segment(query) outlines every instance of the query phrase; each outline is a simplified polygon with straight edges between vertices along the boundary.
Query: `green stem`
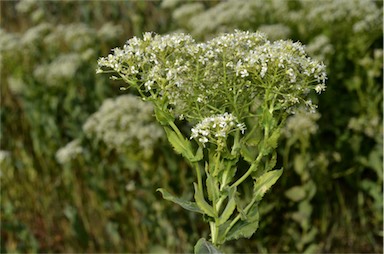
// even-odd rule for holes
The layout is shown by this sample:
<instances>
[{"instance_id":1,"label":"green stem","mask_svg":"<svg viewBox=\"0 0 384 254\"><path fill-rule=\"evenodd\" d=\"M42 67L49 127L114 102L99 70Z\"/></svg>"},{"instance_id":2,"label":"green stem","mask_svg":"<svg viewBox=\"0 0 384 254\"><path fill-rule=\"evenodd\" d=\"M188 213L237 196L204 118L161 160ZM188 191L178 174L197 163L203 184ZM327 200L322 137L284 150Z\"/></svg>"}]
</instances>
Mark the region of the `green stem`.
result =
<instances>
[{"instance_id":1,"label":"green stem","mask_svg":"<svg viewBox=\"0 0 384 254\"><path fill-rule=\"evenodd\" d=\"M212 243L215 247L216 245L217 247L219 228L216 220L216 218L214 223L213 221L209 222L210 226L211 236Z\"/></svg>"},{"instance_id":2,"label":"green stem","mask_svg":"<svg viewBox=\"0 0 384 254\"><path fill-rule=\"evenodd\" d=\"M195 169L197 177L198 185L198 187L202 194L203 192L204 194L203 189L202 179L200 167L198 162L196 162L192 163L192 164Z\"/></svg>"},{"instance_id":3,"label":"green stem","mask_svg":"<svg viewBox=\"0 0 384 254\"><path fill-rule=\"evenodd\" d=\"M223 191L224 187L227 185L228 177L228 171L229 171L231 167L227 165L227 166L224 171L222 177L221 185L220 187L220 191Z\"/></svg>"},{"instance_id":4,"label":"green stem","mask_svg":"<svg viewBox=\"0 0 384 254\"><path fill-rule=\"evenodd\" d=\"M227 228L224 233L224 235L225 237L230 230L237 222L241 218L241 214L238 214L233 220ZM256 200L254 197L249 204L248 204L244 210L244 211L246 214L253 205L256 201Z\"/></svg>"},{"instance_id":5,"label":"green stem","mask_svg":"<svg viewBox=\"0 0 384 254\"><path fill-rule=\"evenodd\" d=\"M213 174L213 176L218 176L216 175L220 172L219 171L221 165L220 156L221 158L221 153L216 153L215 164L215 168Z\"/></svg>"},{"instance_id":6,"label":"green stem","mask_svg":"<svg viewBox=\"0 0 384 254\"><path fill-rule=\"evenodd\" d=\"M231 187L236 187L242 183L257 167L261 160L262 156L262 152L260 152L258 156L254 162L252 164L245 174L240 178L233 184L232 183Z\"/></svg>"},{"instance_id":7,"label":"green stem","mask_svg":"<svg viewBox=\"0 0 384 254\"><path fill-rule=\"evenodd\" d=\"M240 146L239 141L240 143L239 139L240 141L240 131L238 130L235 134L234 143L231 150L231 155L237 155L239 150L240 150Z\"/></svg>"},{"instance_id":8,"label":"green stem","mask_svg":"<svg viewBox=\"0 0 384 254\"><path fill-rule=\"evenodd\" d=\"M173 121L168 121L169 126L171 126L171 127L179 137L180 138L185 138L183 134L182 134L178 128L174 123Z\"/></svg>"}]
</instances>

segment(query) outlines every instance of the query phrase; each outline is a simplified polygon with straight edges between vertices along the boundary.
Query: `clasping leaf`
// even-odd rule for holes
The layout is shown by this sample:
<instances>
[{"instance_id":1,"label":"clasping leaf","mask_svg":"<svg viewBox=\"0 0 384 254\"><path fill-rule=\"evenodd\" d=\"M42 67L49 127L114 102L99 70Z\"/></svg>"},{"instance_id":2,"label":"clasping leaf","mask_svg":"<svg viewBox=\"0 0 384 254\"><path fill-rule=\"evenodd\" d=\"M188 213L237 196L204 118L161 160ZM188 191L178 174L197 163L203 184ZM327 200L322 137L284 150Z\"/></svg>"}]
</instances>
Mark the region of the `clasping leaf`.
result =
<instances>
[{"instance_id":1,"label":"clasping leaf","mask_svg":"<svg viewBox=\"0 0 384 254\"><path fill-rule=\"evenodd\" d=\"M167 191L161 188L160 188L156 190L160 192L161 192L163 196L164 199L171 201L181 206L185 209L190 211L204 214L204 213L196 204L196 203L180 198L174 196Z\"/></svg>"},{"instance_id":2,"label":"clasping leaf","mask_svg":"<svg viewBox=\"0 0 384 254\"><path fill-rule=\"evenodd\" d=\"M185 157L188 161L192 162L196 162L201 160L203 157L203 152L201 147L199 147L195 155L194 156L193 150L191 144L188 140L183 137L181 137L178 135L168 127L165 126L164 129L167 135L167 137L169 141L173 147L175 151Z\"/></svg>"},{"instance_id":3,"label":"clasping leaf","mask_svg":"<svg viewBox=\"0 0 384 254\"><path fill-rule=\"evenodd\" d=\"M283 171L281 168L280 170L276 170L270 171L265 173L259 177L257 179L254 185L254 198L256 201L260 201L266 192L270 189L273 184L275 184L278 179L281 175Z\"/></svg>"},{"instance_id":4,"label":"clasping leaf","mask_svg":"<svg viewBox=\"0 0 384 254\"><path fill-rule=\"evenodd\" d=\"M204 238L200 238L194 247L194 253L197 254L223 254L218 249L205 239Z\"/></svg>"}]
</instances>

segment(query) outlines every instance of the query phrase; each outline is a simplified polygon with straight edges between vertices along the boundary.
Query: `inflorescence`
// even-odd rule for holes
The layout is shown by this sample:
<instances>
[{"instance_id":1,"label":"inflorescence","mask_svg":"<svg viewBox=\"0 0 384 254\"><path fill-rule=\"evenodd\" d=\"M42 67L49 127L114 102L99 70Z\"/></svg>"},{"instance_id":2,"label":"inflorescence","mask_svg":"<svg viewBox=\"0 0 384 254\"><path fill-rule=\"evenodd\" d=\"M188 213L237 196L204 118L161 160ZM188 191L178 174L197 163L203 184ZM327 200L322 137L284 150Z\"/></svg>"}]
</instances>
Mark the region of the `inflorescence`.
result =
<instances>
[{"instance_id":1,"label":"inflorescence","mask_svg":"<svg viewBox=\"0 0 384 254\"><path fill-rule=\"evenodd\" d=\"M288 111L301 105L305 105L310 111L314 111L316 107L307 97L311 90L320 93L325 90L326 73L324 64L307 56L301 43L281 40L270 43L263 34L238 31L231 33L224 34L204 43L198 43L189 35L180 33L161 36L151 33L145 33L142 39L135 37L127 41L122 49L118 48L114 49L114 53L99 59L97 72L114 71L127 83L132 87L136 88L144 99L150 100L166 109L176 117L183 118L196 125L192 130L192 137L197 137L197 132L200 136L198 140L205 145L209 136L200 131L199 124L204 124L218 117L233 117L232 121L240 125L244 123L256 101L262 101L272 114L276 110ZM216 129L214 136L222 136L223 130ZM240 128L243 133L245 124Z\"/></svg>"}]
</instances>

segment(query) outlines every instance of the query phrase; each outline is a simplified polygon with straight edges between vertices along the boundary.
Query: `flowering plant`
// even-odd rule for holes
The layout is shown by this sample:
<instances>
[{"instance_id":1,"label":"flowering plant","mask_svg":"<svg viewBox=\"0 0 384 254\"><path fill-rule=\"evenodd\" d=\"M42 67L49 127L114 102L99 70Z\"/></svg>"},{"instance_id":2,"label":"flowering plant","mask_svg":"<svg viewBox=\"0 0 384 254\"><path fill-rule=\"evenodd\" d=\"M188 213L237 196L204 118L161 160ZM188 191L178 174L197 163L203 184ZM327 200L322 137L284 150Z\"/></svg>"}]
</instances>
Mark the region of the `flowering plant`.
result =
<instances>
[{"instance_id":1,"label":"flowering plant","mask_svg":"<svg viewBox=\"0 0 384 254\"><path fill-rule=\"evenodd\" d=\"M264 195L282 174L282 170L273 170L276 165L276 149L282 126L287 115L293 113L297 107L303 106L310 111L315 111L316 107L309 98L311 90L321 93L325 88L326 73L324 64L308 58L301 43L289 41L269 42L262 33L237 32L224 34L204 43L196 43L191 36L182 33L161 36L146 32L142 39L132 38L121 48L115 48L114 53L99 59L97 72L114 72L145 100L153 103L156 118L163 127L174 150L184 156L196 171L197 182L194 186L195 193L193 202L174 196L164 189L159 189L165 199L172 201L191 211L203 214L210 226L211 234L211 243L202 238L195 246L195 252L210 252L229 240L244 237L248 238L257 230L259 221L258 205ZM253 196L248 200L241 197L239 185L249 184L248 177L253 181ZM185 121L192 126L190 133L183 133L176 124L176 118ZM247 170L239 166L248 163Z\"/></svg>"}]
</instances>

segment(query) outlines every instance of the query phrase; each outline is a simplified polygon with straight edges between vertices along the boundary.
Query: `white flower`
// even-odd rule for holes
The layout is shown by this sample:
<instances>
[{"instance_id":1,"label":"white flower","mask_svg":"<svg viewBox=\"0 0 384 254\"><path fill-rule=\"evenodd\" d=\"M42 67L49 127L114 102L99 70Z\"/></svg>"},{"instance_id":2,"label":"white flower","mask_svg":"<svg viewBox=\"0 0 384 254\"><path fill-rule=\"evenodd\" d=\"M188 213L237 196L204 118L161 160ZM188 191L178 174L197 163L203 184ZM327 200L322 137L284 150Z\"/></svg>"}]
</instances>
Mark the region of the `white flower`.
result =
<instances>
[{"instance_id":1,"label":"white flower","mask_svg":"<svg viewBox=\"0 0 384 254\"><path fill-rule=\"evenodd\" d=\"M208 142L208 138L204 137L200 137L202 138L199 138L199 142L203 144L207 143Z\"/></svg>"},{"instance_id":2,"label":"white flower","mask_svg":"<svg viewBox=\"0 0 384 254\"><path fill-rule=\"evenodd\" d=\"M248 71L246 69L242 69L244 70L240 71L241 77L243 78L249 76Z\"/></svg>"},{"instance_id":3,"label":"white flower","mask_svg":"<svg viewBox=\"0 0 384 254\"><path fill-rule=\"evenodd\" d=\"M103 142L111 149L115 149L120 152L130 151L130 152L143 154L145 156L150 156L152 153L156 144L164 135L162 128L155 121L153 114L153 109L152 105L143 101L139 98L133 95L123 95L113 99L106 99L98 111L91 115L83 125L83 132L89 137Z\"/></svg>"},{"instance_id":4,"label":"white flower","mask_svg":"<svg viewBox=\"0 0 384 254\"><path fill-rule=\"evenodd\" d=\"M315 90L319 95L323 90L324 92L326 88L325 84L321 83L323 84L319 84L315 86Z\"/></svg>"},{"instance_id":5,"label":"white flower","mask_svg":"<svg viewBox=\"0 0 384 254\"><path fill-rule=\"evenodd\" d=\"M223 114L215 115L205 118L199 123L191 129L191 139L196 139L205 146L205 143L210 142L216 144L221 144L226 143L226 139L228 135L232 132L236 130L240 130L242 134L244 134L246 127L244 123L238 123L237 119L231 114L226 112Z\"/></svg>"},{"instance_id":6,"label":"white flower","mask_svg":"<svg viewBox=\"0 0 384 254\"><path fill-rule=\"evenodd\" d=\"M154 81L152 80L148 80L150 81L147 81L144 85L147 91L151 90L152 86L154 83Z\"/></svg>"},{"instance_id":7,"label":"white flower","mask_svg":"<svg viewBox=\"0 0 384 254\"><path fill-rule=\"evenodd\" d=\"M262 68L261 69L260 75L263 79L268 69L266 65L267 64L263 64Z\"/></svg>"},{"instance_id":8,"label":"white flower","mask_svg":"<svg viewBox=\"0 0 384 254\"><path fill-rule=\"evenodd\" d=\"M188 35L181 33L161 36L145 34L143 39L131 38L121 50L116 49L112 55L99 60L99 68L112 68L129 83L138 86L135 88L144 90L141 94L167 103L175 117L183 115L187 121L195 121L213 113L218 105L225 105L227 112L235 112L241 116L246 115L249 108L240 106L242 112L238 112L237 102L251 106L256 97L260 100L268 100L272 98L271 93L275 94L276 102L280 102L279 109L286 110L299 102L304 102L310 89L321 93L325 88L326 73L324 64L307 56L301 43L283 40L272 42L268 41L262 33L236 32L223 34L203 43L197 43Z\"/></svg>"},{"instance_id":9,"label":"white flower","mask_svg":"<svg viewBox=\"0 0 384 254\"><path fill-rule=\"evenodd\" d=\"M64 164L69 162L77 156L83 153L83 149L80 144L80 140L76 139L59 149L56 153L56 157L57 161L61 164Z\"/></svg>"}]
</instances>

